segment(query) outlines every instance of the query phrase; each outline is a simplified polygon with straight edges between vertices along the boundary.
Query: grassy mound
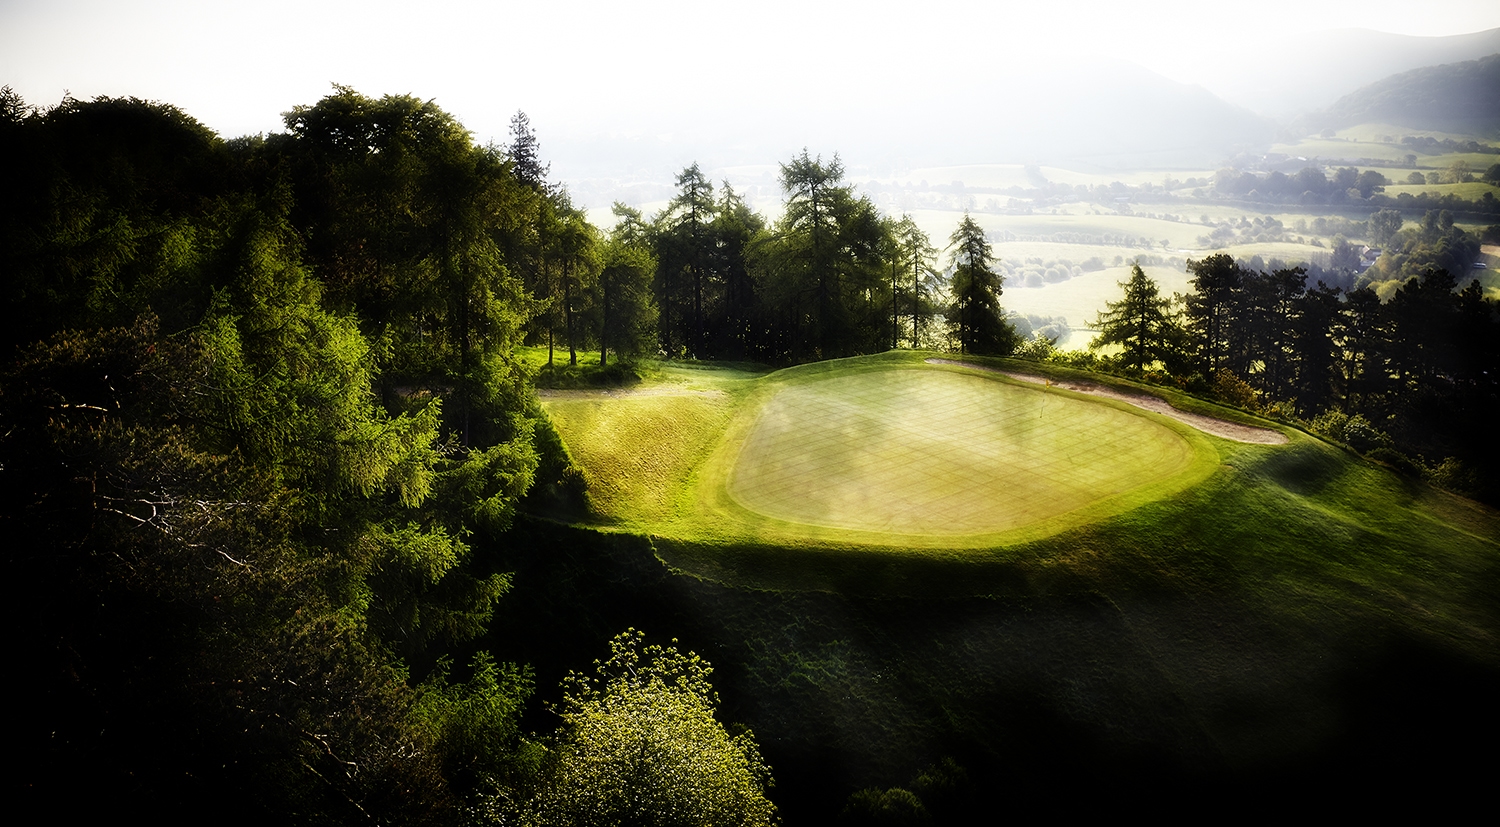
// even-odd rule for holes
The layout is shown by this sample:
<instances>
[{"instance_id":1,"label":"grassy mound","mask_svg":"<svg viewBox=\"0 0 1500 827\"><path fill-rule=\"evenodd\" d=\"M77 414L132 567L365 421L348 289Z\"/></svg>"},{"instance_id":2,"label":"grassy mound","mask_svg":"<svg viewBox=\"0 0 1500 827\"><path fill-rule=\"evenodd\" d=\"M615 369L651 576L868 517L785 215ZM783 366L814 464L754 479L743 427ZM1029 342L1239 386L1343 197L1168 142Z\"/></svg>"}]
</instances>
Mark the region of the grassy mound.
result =
<instances>
[{"instance_id":1,"label":"grassy mound","mask_svg":"<svg viewBox=\"0 0 1500 827\"><path fill-rule=\"evenodd\" d=\"M750 511L792 523L902 535L966 535L995 533L1035 523L1186 471L1193 459L1192 447L1175 431L1128 411L958 371L896 369L848 374L784 387L765 403L738 453L729 477L729 496Z\"/></svg>"},{"instance_id":2,"label":"grassy mound","mask_svg":"<svg viewBox=\"0 0 1500 827\"><path fill-rule=\"evenodd\" d=\"M920 366L919 354L812 365L768 375L668 367L635 396L548 399L565 437L598 485L631 474L631 463L665 463L667 483L598 500L617 522L608 531L535 523L538 553L517 564L517 601L505 604L494 648L532 639L545 642L505 655L537 666L540 687L554 683L607 635L630 626L681 640L720 667L727 717L752 727L777 775L777 801L791 823L830 823L856 789L899 786L947 755L958 759L993 806L1007 806L1019 795L1045 802L1180 801L1188 790L1279 806L1302 796L1343 806L1351 799L1386 802L1393 790L1447 796L1484 791L1484 764L1469 757L1500 734L1494 699L1500 678L1500 515L1290 428L1278 447L1229 442L1115 405L1042 389L1047 405L1073 398L1092 416L1115 410L1168 433L1193 449L1187 471L1025 527L911 547L894 545L890 533L819 527L756 514L730 497L748 444L779 403L823 387L895 386L950 372L934 386L982 381L960 367ZM1267 425L1197 400L1163 393L1180 408ZM1058 378L1129 384L1048 366L1029 366ZM985 391L1006 399L1012 385L995 376ZM614 419L601 412L621 400L639 407ZM601 432L578 439L586 409ZM876 395L862 409L906 408ZM631 517L647 501L656 503L655 519ZM879 435L865 424L855 447Z\"/></svg>"},{"instance_id":3,"label":"grassy mound","mask_svg":"<svg viewBox=\"0 0 1500 827\"><path fill-rule=\"evenodd\" d=\"M729 369L662 367L651 382L628 391L550 391L542 399L573 455L585 469L599 523L662 539L662 547L694 550L673 562L716 577L687 559L697 553L733 555L736 549L808 549L937 554L1001 548L1119 514L1189 487L1211 474L1220 462L1212 438L1172 420L1126 404L1012 380L997 373L923 362L923 353L895 353L807 365L764 375Z\"/></svg>"}]
</instances>

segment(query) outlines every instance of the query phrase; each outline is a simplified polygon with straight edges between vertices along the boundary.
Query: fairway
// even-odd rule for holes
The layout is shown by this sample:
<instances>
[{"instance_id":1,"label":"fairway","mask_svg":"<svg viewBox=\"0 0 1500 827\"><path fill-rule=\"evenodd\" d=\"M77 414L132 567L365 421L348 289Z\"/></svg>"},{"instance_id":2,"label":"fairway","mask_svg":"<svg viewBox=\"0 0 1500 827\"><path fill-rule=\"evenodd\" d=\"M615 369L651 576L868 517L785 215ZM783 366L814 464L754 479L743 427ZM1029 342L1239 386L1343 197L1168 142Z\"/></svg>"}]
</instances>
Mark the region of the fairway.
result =
<instances>
[{"instance_id":1,"label":"fairway","mask_svg":"<svg viewBox=\"0 0 1500 827\"><path fill-rule=\"evenodd\" d=\"M1182 472L1193 462L1193 448L1176 432L1145 417L1112 406L956 371L897 369L858 373L785 386L766 402L737 455L728 480L728 494L740 507L777 520L829 528L908 535L965 535L997 533L1047 519Z\"/></svg>"}]
</instances>

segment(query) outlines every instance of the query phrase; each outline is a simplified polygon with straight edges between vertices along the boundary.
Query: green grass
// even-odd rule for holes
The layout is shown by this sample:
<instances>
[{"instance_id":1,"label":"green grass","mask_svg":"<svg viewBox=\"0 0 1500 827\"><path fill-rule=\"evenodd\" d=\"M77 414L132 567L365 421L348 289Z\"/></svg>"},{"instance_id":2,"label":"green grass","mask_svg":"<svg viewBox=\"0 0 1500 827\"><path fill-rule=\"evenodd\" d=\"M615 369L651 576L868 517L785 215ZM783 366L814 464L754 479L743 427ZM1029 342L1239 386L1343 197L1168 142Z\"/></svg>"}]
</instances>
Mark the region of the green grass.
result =
<instances>
[{"instance_id":1,"label":"green grass","mask_svg":"<svg viewBox=\"0 0 1500 827\"><path fill-rule=\"evenodd\" d=\"M857 373L784 387L763 406L735 458L729 477L729 494L738 504L760 514L795 523L906 535L959 535L997 533L1071 511L1179 473L1191 465L1192 448L1172 430L1115 408L962 372L919 368Z\"/></svg>"},{"instance_id":2,"label":"green grass","mask_svg":"<svg viewBox=\"0 0 1500 827\"><path fill-rule=\"evenodd\" d=\"M543 403L574 458L585 469L591 506L609 518L627 514L631 522L659 520L669 515L678 488L728 421L733 406L723 392L682 390L612 397L604 393L553 392L543 394Z\"/></svg>"},{"instance_id":3,"label":"green grass","mask_svg":"<svg viewBox=\"0 0 1500 827\"><path fill-rule=\"evenodd\" d=\"M1209 459L1185 481L1126 496L1129 502L994 537L989 545L886 546L850 530L792 534L784 518L752 523L726 493L737 466L729 446L742 445L780 394L819 389L900 412L899 394L869 399L868 387L894 368L911 373L926 353L822 363L762 376L668 367L645 388L719 390L733 410L713 446L684 451L677 468L698 462L667 517L590 530L550 528L530 559L546 570L523 570L493 646L529 638L514 631L530 622L547 632L546 647L517 658L539 664L539 687L596 654L599 639L631 625L663 638L680 637L719 666L728 717L753 728L787 793L822 800L832 820L851 788L904 784L918 769L955 750L972 771L991 762L985 784L1103 779L1137 771L1150 778L1230 780L1299 767L1391 766L1407 773L1451 756L1428 751L1428 741L1387 741L1391 733L1431 733L1434 719L1460 728L1493 704L1484 689L1500 669L1500 522L1497 511L1429 487L1296 429L1283 446L1246 445L1174 430ZM1152 390L1182 409L1265 426L1255 417L1171 391ZM1127 381L1046 365L990 360L989 364L1145 390ZM657 427L614 422L611 433L653 436ZM719 427L700 416L694 441ZM826 425L825 441L857 436ZM1098 415L1111 405L1075 400ZM972 392L959 383L949 395L962 401ZM845 451L809 450L824 462ZM559 426L574 446L576 427ZM1074 397L1053 391L1047 403Z\"/></svg>"},{"instance_id":4,"label":"green grass","mask_svg":"<svg viewBox=\"0 0 1500 827\"><path fill-rule=\"evenodd\" d=\"M1354 161L1361 159L1369 159L1391 161L1403 161L1406 154L1411 153L1421 155L1408 147L1391 143L1337 139L1309 138L1297 142L1273 145L1269 151L1294 156L1298 156L1346 165L1353 165Z\"/></svg>"},{"instance_id":5,"label":"green grass","mask_svg":"<svg viewBox=\"0 0 1500 827\"><path fill-rule=\"evenodd\" d=\"M544 396L544 404L594 489L593 501L604 523L682 544L715 547L863 548L908 553L919 548L938 555L996 548L1114 514L1181 489L1211 472L1217 461L1211 438L1164 417L1116 402L1016 382L997 374L923 363L924 353L902 352L809 365L756 378L717 378L715 387L691 390L674 383L621 394L579 392Z\"/></svg>"},{"instance_id":6,"label":"green grass","mask_svg":"<svg viewBox=\"0 0 1500 827\"><path fill-rule=\"evenodd\" d=\"M1487 192L1500 197L1500 188L1480 181L1458 184L1395 184L1385 187L1385 194L1394 197L1402 193L1410 193L1414 195L1433 193L1440 196L1451 194L1466 200L1478 200Z\"/></svg>"},{"instance_id":7,"label":"green grass","mask_svg":"<svg viewBox=\"0 0 1500 827\"><path fill-rule=\"evenodd\" d=\"M591 506L606 520L638 523L655 521L668 516L681 485L718 438L758 371L741 366L722 366L651 361L637 365L637 373L648 378L645 386L614 389L581 389L582 383L568 383L569 390L541 390L543 405L588 479Z\"/></svg>"}]
</instances>

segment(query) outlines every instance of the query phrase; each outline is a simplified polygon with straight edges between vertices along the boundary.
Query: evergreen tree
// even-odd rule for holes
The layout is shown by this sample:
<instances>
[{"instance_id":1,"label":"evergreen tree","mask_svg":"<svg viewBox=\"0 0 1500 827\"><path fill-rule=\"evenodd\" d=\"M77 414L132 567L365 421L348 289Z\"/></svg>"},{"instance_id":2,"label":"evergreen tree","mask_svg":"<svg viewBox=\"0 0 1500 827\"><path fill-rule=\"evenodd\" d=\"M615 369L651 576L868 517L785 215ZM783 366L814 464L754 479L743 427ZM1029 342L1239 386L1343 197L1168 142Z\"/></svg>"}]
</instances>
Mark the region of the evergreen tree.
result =
<instances>
[{"instance_id":1,"label":"evergreen tree","mask_svg":"<svg viewBox=\"0 0 1500 827\"><path fill-rule=\"evenodd\" d=\"M596 314L599 333L600 365L607 365L607 352L612 348L620 359L628 359L653 349L658 314L651 295L652 279L658 268L649 243L649 229L642 220L640 212L616 201L613 208L616 224L603 251L602 266L598 279L599 295Z\"/></svg>"},{"instance_id":2,"label":"evergreen tree","mask_svg":"<svg viewBox=\"0 0 1500 827\"><path fill-rule=\"evenodd\" d=\"M516 177L525 185L541 193L547 193L549 189L546 179L550 172L550 164L543 165L540 160L539 143L527 115L519 109L510 121L511 144L508 149L508 155L514 166Z\"/></svg>"},{"instance_id":3,"label":"evergreen tree","mask_svg":"<svg viewBox=\"0 0 1500 827\"><path fill-rule=\"evenodd\" d=\"M705 299L706 282L713 244L709 227L716 217L712 186L695 163L677 175L678 194L657 218L658 232L657 254L660 268L658 291L660 305L666 312L662 313L663 341L670 353L674 341L684 344L695 356L706 356ZM671 328L680 321L681 331ZM685 310L671 312L683 305Z\"/></svg>"},{"instance_id":4,"label":"evergreen tree","mask_svg":"<svg viewBox=\"0 0 1500 827\"><path fill-rule=\"evenodd\" d=\"M892 248L888 226L869 199L855 196L851 187L842 183L843 168L837 157L828 165L804 152L782 167L782 187L787 197L785 213L774 229L749 246L758 297L768 311L765 325L772 343L767 349L773 358L826 358L887 349L890 338L890 296L889 259Z\"/></svg>"},{"instance_id":5,"label":"evergreen tree","mask_svg":"<svg viewBox=\"0 0 1500 827\"><path fill-rule=\"evenodd\" d=\"M1319 281L1316 287L1305 291L1296 301L1297 306L1293 314L1291 354L1295 368L1292 392L1301 410L1309 414L1331 408L1342 396L1343 381L1342 366L1343 353L1337 338L1342 316L1341 291Z\"/></svg>"},{"instance_id":6,"label":"evergreen tree","mask_svg":"<svg viewBox=\"0 0 1500 827\"><path fill-rule=\"evenodd\" d=\"M758 306L754 285L749 273L747 258L747 249L752 240L764 230L764 222L725 181L722 185L711 232L713 242L709 267L722 290L722 296L712 322L717 343L714 353L731 358L743 358L760 348L753 329Z\"/></svg>"},{"instance_id":7,"label":"evergreen tree","mask_svg":"<svg viewBox=\"0 0 1500 827\"><path fill-rule=\"evenodd\" d=\"M577 365L577 349L583 342L584 329L579 318L582 304L589 296L600 266L598 238L594 227L588 223L581 211L569 210L562 215L555 242L553 256L559 269L559 287L554 296L558 301L563 319L565 336L569 351L569 365Z\"/></svg>"},{"instance_id":8,"label":"evergreen tree","mask_svg":"<svg viewBox=\"0 0 1500 827\"><path fill-rule=\"evenodd\" d=\"M899 246L899 256L903 263L899 307L903 305L911 320L911 348L920 348L926 321L933 315L933 304L940 287L940 275L933 265L937 252L926 233L921 230L909 216L904 216L893 230Z\"/></svg>"},{"instance_id":9,"label":"evergreen tree","mask_svg":"<svg viewBox=\"0 0 1500 827\"><path fill-rule=\"evenodd\" d=\"M950 238L951 261L954 271L951 280L952 302L947 313L962 354L1006 355L1012 352L1018 343L1015 331L1005 319L999 301L1004 279L992 267L995 260L983 230L967 213Z\"/></svg>"},{"instance_id":10,"label":"evergreen tree","mask_svg":"<svg viewBox=\"0 0 1500 827\"><path fill-rule=\"evenodd\" d=\"M1230 367L1232 355L1238 350L1235 334L1241 311L1240 302L1243 273L1232 257L1221 252L1198 261L1189 261L1187 267L1193 277L1190 283L1195 291L1187 298L1186 308L1187 326L1200 371L1206 377L1213 377L1221 368Z\"/></svg>"},{"instance_id":11,"label":"evergreen tree","mask_svg":"<svg viewBox=\"0 0 1500 827\"><path fill-rule=\"evenodd\" d=\"M1139 264L1134 264L1130 280L1119 284L1124 290L1122 301L1106 303L1106 310L1098 314L1092 324L1099 332L1089 345L1091 350L1111 345L1120 345L1125 349L1121 359L1127 370L1139 375L1157 363L1170 361L1177 330L1174 320L1169 312L1170 300L1161 298L1156 283L1145 274Z\"/></svg>"}]
</instances>

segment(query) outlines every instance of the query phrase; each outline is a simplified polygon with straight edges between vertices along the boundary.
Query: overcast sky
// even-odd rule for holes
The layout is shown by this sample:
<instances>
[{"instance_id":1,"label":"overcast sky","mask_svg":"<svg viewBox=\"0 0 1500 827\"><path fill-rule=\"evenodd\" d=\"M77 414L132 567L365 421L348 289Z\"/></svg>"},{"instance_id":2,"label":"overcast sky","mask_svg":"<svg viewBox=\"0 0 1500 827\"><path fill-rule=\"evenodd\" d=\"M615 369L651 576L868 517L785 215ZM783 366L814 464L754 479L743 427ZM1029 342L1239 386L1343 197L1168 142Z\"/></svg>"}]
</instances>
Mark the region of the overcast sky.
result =
<instances>
[{"instance_id":1,"label":"overcast sky","mask_svg":"<svg viewBox=\"0 0 1500 827\"><path fill-rule=\"evenodd\" d=\"M952 92L981 88L1010 67L1065 68L1085 56L1128 59L1180 81L1211 86L1227 73L1254 70L1255 42L1294 33L1354 26L1402 34L1449 35L1500 27L1500 3L1493 0L1337 0L1262 0L1240 4L1184 0L1149 2L965 2L961 0L826 2L816 0L616 2L426 2L269 0L253 3L200 0L0 0L0 79L34 105L54 105L67 90L75 97L131 95L173 103L226 136L280 130L282 111L320 99L336 81L368 94L407 93L435 100L472 130L479 141L506 141L508 120L518 108L529 113L545 146L549 135L650 134L659 112L700 111L705 118L729 116L744 103L789 116L837 101L908 101L914 117L961 118L962 113L925 112L935 87Z\"/></svg>"}]
</instances>

